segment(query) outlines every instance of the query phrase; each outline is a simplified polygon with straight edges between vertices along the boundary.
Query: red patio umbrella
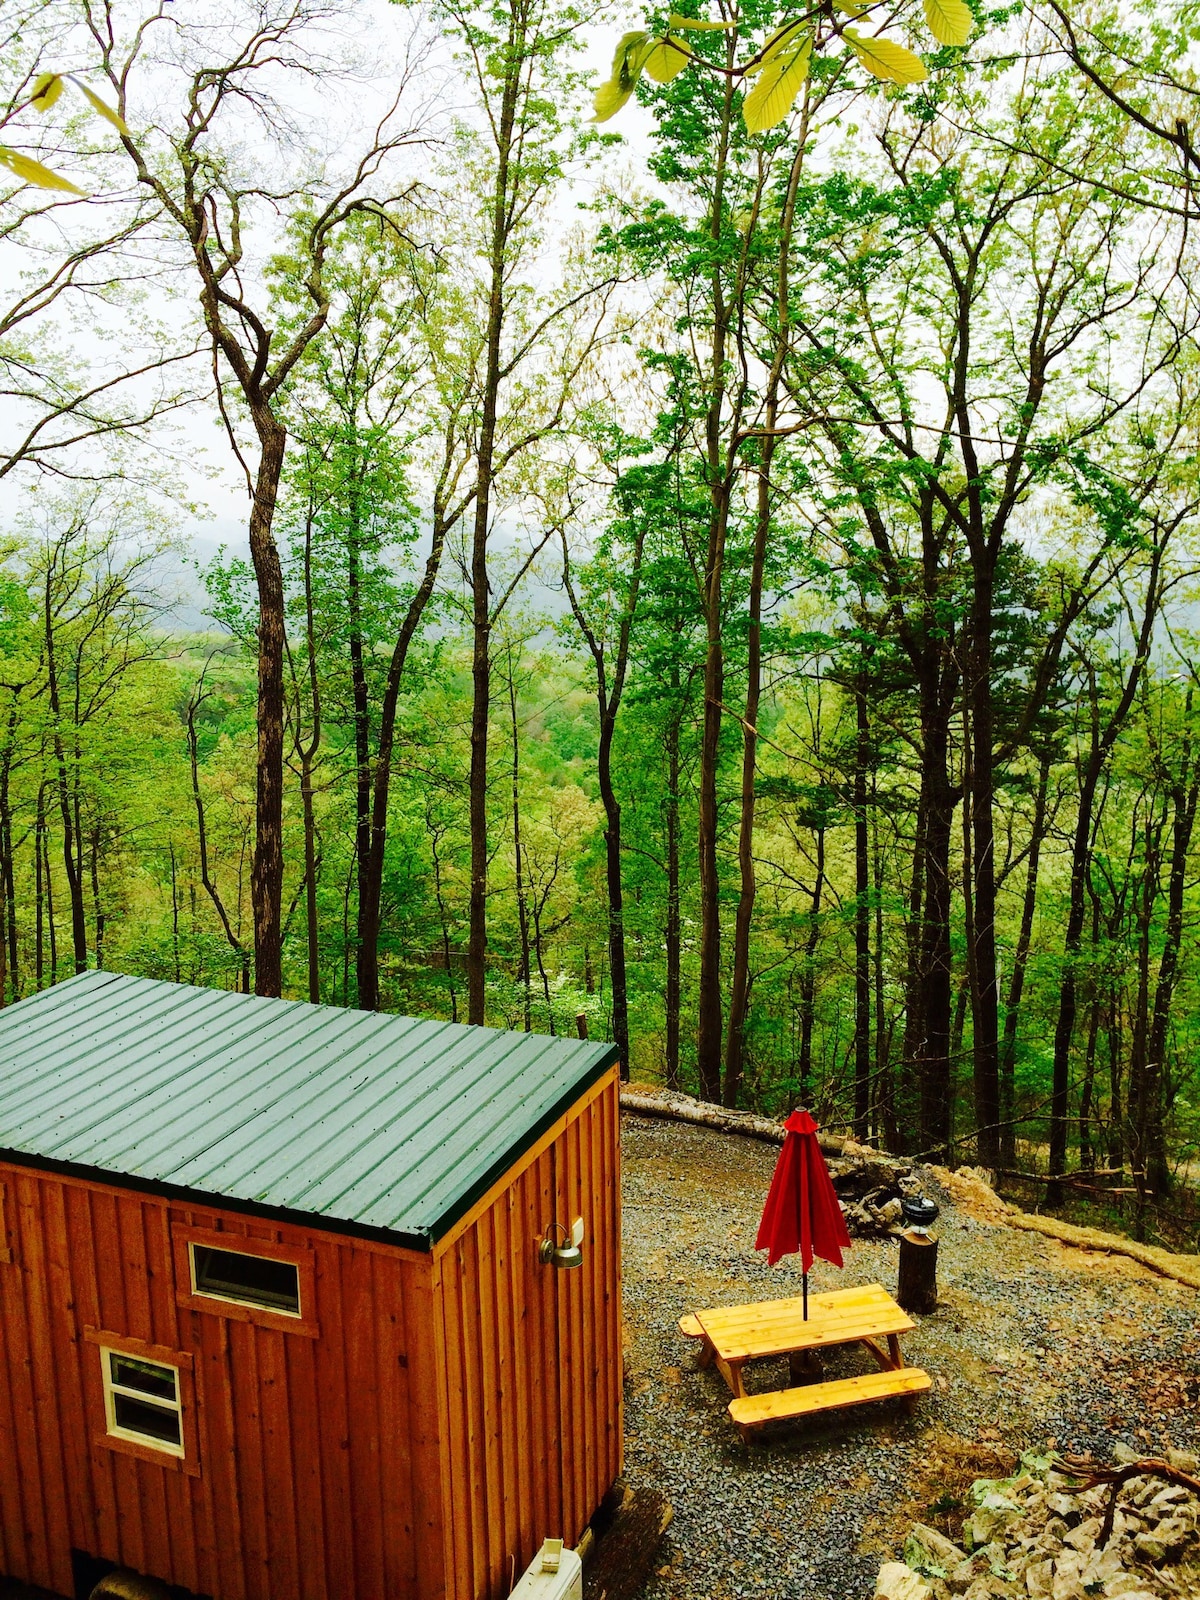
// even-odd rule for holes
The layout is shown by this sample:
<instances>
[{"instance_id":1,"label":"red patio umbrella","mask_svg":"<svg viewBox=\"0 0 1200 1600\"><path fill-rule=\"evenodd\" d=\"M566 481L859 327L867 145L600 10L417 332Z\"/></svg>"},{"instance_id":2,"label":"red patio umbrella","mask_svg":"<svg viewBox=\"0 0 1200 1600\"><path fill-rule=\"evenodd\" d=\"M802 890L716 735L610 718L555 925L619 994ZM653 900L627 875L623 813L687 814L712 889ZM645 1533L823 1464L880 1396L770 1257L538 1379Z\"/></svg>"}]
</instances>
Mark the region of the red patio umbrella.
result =
<instances>
[{"instance_id":1,"label":"red patio umbrella","mask_svg":"<svg viewBox=\"0 0 1200 1600\"><path fill-rule=\"evenodd\" d=\"M808 1271L817 1255L840 1268L843 1263L842 1252L852 1245L845 1221L817 1139L818 1125L806 1111L796 1110L785 1122L786 1135L769 1189L756 1242L756 1249L766 1249L771 1266L784 1254L801 1253L804 1313L807 1319Z\"/></svg>"}]
</instances>

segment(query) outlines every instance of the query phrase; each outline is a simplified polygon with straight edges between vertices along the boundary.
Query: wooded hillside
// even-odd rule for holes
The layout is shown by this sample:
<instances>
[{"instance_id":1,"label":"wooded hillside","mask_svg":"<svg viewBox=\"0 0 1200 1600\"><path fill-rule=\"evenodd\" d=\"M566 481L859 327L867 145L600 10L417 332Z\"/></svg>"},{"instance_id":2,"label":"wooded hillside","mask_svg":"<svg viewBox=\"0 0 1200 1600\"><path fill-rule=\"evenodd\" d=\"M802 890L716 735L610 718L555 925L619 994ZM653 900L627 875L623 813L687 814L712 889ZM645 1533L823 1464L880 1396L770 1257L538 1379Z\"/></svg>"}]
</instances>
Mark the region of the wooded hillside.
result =
<instances>
[{"instance_id":1,"label":"wooded hillside","mask_svg":"<svg viewBox=\"0 0 1200 1600\"><path fill-rule=\"evenodd\" d=\"M0 533L0 994L5 1003L98 964L196 983L494 1025L571 1032L579 1015L625 1048L631 1075L770 1113L803 1102L822 1122L930 1157L1038 1172L1129 1192L1134 1223L1152 1234L1199 1132L1200 429L1189 131L1197 20L1180 6L1167 25L1119 9L1089 11L1086 27L1053 5L959 17L843 5L596 20L562 0L440 1L428 11L334 0L207 9L21 0L5 30L1 473L11 491ZM182 529L205 522L202 456L245 494L247 538L182 585ZM122 127L47 85L74 70ZM32 156L87 191L23 185ZM589 53L615 44L613 80L593 98Z\"/></svg>"}]
</instances>

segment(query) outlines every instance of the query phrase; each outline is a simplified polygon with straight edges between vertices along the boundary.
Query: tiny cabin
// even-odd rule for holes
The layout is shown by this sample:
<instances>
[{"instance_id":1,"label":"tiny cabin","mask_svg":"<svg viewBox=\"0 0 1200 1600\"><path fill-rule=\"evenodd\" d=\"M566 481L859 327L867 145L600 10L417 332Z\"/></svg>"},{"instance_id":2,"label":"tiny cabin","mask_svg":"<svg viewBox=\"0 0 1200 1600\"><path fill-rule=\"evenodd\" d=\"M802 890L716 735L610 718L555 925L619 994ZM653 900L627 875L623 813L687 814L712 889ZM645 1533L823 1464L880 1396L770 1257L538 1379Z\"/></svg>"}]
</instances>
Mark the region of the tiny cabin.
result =
<instances>
[{"instance_id":1,"label":"tiny cabin","mask_svg":"<svg viewBox=\"0 0 1200 1600\"><path fill-rule=\"evenodd\" d=\"M182 1596L250 1600L503 1600L546 1537L576 1542L622 1466L618 1081L614 1046L246 996L92 971L0 1011L0 1574L80 1597L113 1566L156 1577Z\"/></svg>"}]
</instances>

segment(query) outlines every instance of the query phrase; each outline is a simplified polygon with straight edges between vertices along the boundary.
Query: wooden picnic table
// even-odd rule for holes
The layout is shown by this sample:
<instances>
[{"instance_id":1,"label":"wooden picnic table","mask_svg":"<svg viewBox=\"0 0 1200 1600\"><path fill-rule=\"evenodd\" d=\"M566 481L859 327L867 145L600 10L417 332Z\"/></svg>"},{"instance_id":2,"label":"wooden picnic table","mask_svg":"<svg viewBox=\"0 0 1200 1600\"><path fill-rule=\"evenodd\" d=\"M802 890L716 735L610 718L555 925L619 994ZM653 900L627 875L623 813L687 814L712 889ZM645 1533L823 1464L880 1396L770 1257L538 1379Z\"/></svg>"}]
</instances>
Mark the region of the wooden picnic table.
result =
<instances>
[{"instance_id":1,"label":"wooden picnic table","mask_svg":"<svg viewBox=\"0 0 1200 1600\"><path fill-rule=\"evenodd\" d=\"M808 1415L818 1411L898 1396L909 1399L932 1386L928 1374L918 1368L905 1367L899 1337L917 1326L880 1284L809 1294L806 1321L801 1297L699 1311L680 1320L681 1332L704 1340L699 1363L716 1365L732 1392L729 1413L743 1435L765 1422ZM766 1394L747 1395L741 1373L746 1361L788 1355L792 1379L820 1376L819 1351L848 1344L860 1344L870 1353L880 1370L862 1377L804 1384Z\"/></svg>"}]
</instances>

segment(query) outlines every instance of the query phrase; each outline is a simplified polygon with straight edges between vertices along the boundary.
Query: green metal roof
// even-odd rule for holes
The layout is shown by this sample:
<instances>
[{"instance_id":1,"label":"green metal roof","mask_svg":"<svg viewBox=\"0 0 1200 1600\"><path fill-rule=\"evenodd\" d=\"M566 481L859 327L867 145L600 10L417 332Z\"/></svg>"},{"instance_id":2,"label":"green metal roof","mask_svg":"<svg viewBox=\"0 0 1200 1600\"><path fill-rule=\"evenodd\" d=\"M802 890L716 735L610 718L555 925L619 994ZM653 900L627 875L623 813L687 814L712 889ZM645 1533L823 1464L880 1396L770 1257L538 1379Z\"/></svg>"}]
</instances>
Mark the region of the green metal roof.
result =
<instances>
[{"instance_id":1,"label":"green metal roof","mask_svg":"<svg viewBox=\"0 0 1200 1600\"><path fill-rule=\"evenodd\" d=\"M0 1158L62 1169L352 1232L385 1236L410 1247L428 1249L617 1058L616 1046L249 996L104 972L88 972L0 1011Z\"/></svg>"}]
</instances>

